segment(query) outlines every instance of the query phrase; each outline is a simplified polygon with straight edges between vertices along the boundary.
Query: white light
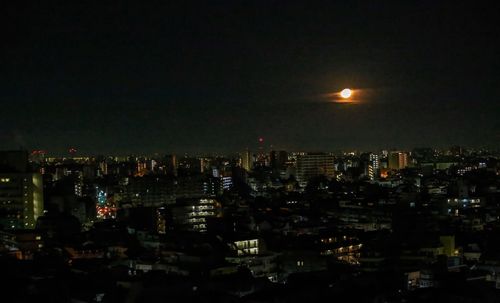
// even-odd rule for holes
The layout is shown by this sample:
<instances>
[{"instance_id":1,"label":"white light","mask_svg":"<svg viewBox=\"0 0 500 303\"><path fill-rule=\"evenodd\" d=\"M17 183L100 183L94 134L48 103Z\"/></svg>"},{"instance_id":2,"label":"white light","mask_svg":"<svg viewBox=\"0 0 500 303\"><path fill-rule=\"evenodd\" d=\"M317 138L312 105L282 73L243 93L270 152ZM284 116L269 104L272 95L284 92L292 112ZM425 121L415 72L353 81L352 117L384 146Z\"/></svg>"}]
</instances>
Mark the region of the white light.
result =
<instances>
[{"instance_id":1,"label":"white light","mask_svg":"<svg viewBox=\"0 0 500 303\"><path fill-rule=\"evenodd\" d=\"M340 96L345 99L349 98L350 96L351 98L352 93L351 89L347 88L343 89L340 93Z\"/></svg>"}]
</instances>

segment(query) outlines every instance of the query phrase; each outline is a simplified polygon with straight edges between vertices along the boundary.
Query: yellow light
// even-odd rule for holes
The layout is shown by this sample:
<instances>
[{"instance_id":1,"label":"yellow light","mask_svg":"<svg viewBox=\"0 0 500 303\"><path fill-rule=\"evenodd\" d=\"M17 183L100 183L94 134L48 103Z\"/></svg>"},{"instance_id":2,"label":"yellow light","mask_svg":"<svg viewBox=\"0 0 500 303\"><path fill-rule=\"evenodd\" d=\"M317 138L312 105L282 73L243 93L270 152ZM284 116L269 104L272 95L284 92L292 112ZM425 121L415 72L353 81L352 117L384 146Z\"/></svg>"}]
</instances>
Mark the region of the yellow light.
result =
<instances>
[{"instance_id":1,"label":"yellow light","mask_svg":"<svg viewBox=\"0 0 500 303\"><path fill-rule=\"evenodd\" d=\"M345 99L347 99L351 97L352 93L351 89L347 88L343 89L340 93L340 96Z\"/></svg>"}]
</instances>

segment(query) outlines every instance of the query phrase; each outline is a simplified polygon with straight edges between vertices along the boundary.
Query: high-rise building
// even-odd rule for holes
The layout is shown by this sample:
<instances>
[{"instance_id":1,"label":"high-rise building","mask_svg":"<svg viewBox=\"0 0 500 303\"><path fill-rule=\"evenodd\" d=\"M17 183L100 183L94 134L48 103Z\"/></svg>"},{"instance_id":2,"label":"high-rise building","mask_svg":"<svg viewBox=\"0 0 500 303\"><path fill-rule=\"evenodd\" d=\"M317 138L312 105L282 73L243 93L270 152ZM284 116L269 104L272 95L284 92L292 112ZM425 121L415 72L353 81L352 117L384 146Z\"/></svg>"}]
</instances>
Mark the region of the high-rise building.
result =
<instances>
[{"instance_id":1,"label":"high-rise building","mask_svg":"<svg viewBox=\"0 0 500 303\"><path fill-rule=\"evenodd\" d=\"M369 156L368 172L368 176L372 181L378 178L380 167L380 161L379 156L380 155L371 153Z\"/></svg>"},{"instance_id":2,"label":"high-rise building","mask_svg":"<svg viewBox=\"0 0 500 303\"><path fill-rule=\"evenodd\" d=\"M182 176L178 177L175 188L175 198L196 198L202 196L214 196L222 192L221 185L221 177L212 177L204 175L198 174L199 175L187 176Z\"/></svg>"},{"instance_id":3,"label":"high-rise building","mask_svg":"<svg viewBox=\"0 0 500 303\"><path fill-rule=\"evenodd\" d=\"M197 199L178 199L175 205L171 207L171 217L169 221L172 222L172 228L178 230L184 230L202 232L207 232L207 221L209 218L221 216L221 204L216 200L212 198L199 198Z\"/></svg>"},{"instance_id":4,"label":"high-rise building","mask_svg":"<svg viewBox=\"0 0 500 303\"><path fill-rule=\"evenodd\" d=\"M6 229L31 229L35 228L37 218L43 214L43 186L41 174L29 172L28 167L28 153L24 151L10 151L8 152L0 152L0 223Z\"/></svg>"},{"instance_id":5,"label":"high-rise building","mask_svg":"<svg viewBox=\"0 0 500 303\"><path fill-rule=\"evenodd\" d=\"M297 158L296 177L298 182L301 187L305 187L310 179L314 177L323 175L331 179L334 175L334 156L326 153L306 153L308 154L298 155Z\"/></svg>"},{"instance_id":6,"label":"high-rise building","mask_svg":"<svg viewBox=\"0 0 500 303\"><path fill-rule=\"evenodd\" d=\"M173 180L167 177L151 176L145 176L141 177L132 177L128 179L128 183L124 189L122 203L128 203L135 207L139 206L148 207L159 207L167 204L171 204L175 202L175 196L174 191L175 185Z\"/></svg>"},{"instance_id":7,"label":"high-rise building","mask_svg":"<svg viewBox=\"0 0 500 303\"><path fill-rule=\"evenodd\" d=\"M242 153L241 160L241 166L247 171L251 171L253 168L253 157L249 150L247 149Z\"/></svg>"},{"instance_id":8,"label":"high-rise building","mask_svg":"<svg viewBox=\"0 0 500 303\"><path fill-rule=\"evenodd\" d=\"M407 167L408 165L408 155L406 152L394 151L389 154L388 159L388 163L389 169L402 169Z\"/></svg>"}]
</instances>

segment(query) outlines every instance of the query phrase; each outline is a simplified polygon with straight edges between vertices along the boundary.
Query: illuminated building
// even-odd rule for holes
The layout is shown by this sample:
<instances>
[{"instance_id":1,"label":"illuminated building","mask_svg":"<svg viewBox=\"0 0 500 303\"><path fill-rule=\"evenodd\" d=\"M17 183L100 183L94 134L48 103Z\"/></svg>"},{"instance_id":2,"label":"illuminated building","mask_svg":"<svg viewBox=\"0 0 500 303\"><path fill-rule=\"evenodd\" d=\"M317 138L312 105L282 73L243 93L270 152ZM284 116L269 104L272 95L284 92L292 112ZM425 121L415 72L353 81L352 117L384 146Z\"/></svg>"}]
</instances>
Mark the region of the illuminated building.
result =
<instances>
[{"instance_id":1,"label":"illuminated building","mask_svg":"<svg viewBox=\"0 0 500 303\"><path fill-rule=\"evenodd\" d=\"M310 179L314 177L323 175L331 179L334 175L334 158L332 155L324 153L306 153L308 154L298 155L297 160L296 177L298 182L301 187L305 187Z\"/></svg>"},{"instance_id":2,"label":"illuminated building","mask_svg":"<svg viewBox=\"0 0 500 303\"><path fill-rule=\"evenodd\" d=\"M37 173L28 172L28 153L25 151L5 151L0 153L0 223L6 229L31 229L35 228L37 218L43 214L43 185L42 176Z\"/></svg>"},{"instance_id":3,"label":"illuminated building","mask_svg":"<svg viewBox=\"0 0 500 303\"><path fill-rule=\"evenodd\" d=\"M178 199L176 205L171 207L171 211L173 226L174 229L201 232L207 232L207 219L211 217L217 217L221 216L221 205L217 200L210 198L199 198L197 199Z\"/></svg>"},{"instance_id":4,"label":"illuminated building","mask_svg":"<svg viewBox=\"0 0 500 303\"><path fill-rule=\"evenodd\" d=\"M222 191L227 190L229 190L232 186L233 185L232 181L232 177L230 176L222 176L220 177L221 187Z\"/></svg>"},{"instance_id":5,"label":"illuminated building","mask_svg":"<svg viewBox=\"0 0 500 303\"><path fill-rule=\"evenodd\" d=\"M251 171L253 168L253 156L249 151L248 149L244 151L241 157L241 166L247 171Z\"/></svg>"},{"instance_id":6,"label":"illuminated building","mask_svg":"<svg viewBox=\"0 0 500 303\"><path fill-rule=\"evenodd\" d=\"M219 188L219 192L217 193L221 194L225 191L231 189L232 185L233 187L233 183L232 172L229 170L223 170L218 173L218 181L220 185Z\"/></svg>"},{"instance_id":7,"label":"illuminated building","mask_svg":"<svg viewBox=\"0 0 500 303\"><path fill-rule=\"evenodd\" d=\"M470 209L481 208L484 204L480 198L448 198L447 200L448 210L448 214L457 216L461 214L465 209Z\"/></svg>"},{"instance_id":8,"label":"illuminated building","mask_svg":"<svg viewBox=\"0 0 500 303\"><path fill-rule=\"evenodd\" d=\"M258 255L262 249L263 248L260 248L262 244L261 242L262 241L257 238L241 238L230 242L230 245L229 245L234 255L238 256L253 255Z\"/></svg>"},{"instance_id":9,"label":"illuminated building","mask_svg":"<svg viewBox=\"0 0 500 303\"><path fill-rule=\"evenodd\" d=\"M99 163L99 167L98 172L99 175L107 175L108 173L108 164L104 161L103 161Z\"/></svg>"},{"instance_id":10,"label":"illuminated building","mask_svg":"<svg viewBox=\"0 0 500 303\"><path fill-rule=\"evenodd\" d=\"M74 192L77 197L82 197L83 184L83 180L82 175L83 174L79 173L75 175L74 186Z\"/></svg>"},{"instance_id":11,"label":"illuminated building","mask_svg":"<svg viewBox=\"0 0 500 303\"><path fill-rule=\"evenodd\" d=\"M279 254L268 251L266 251L264 242L260 239L256 237L247 236L241 237L238 236L227 242L231 250L231 256L226 257L226 261L229 263L248 268L253 277L260 278L266 278L273 282L278 282L278 263L277 261Z\"/></svg>"},{"instance_id":12,"label":"illuminated building","mask_svg":"<svg viewBox=\"0 0 500 303\"><path fill-rule=\"evenodd\" d=\"M321 237L320 242L320 254L324 256L334 256L339 260L353 264L358 264L358 260L360 256L360 250L362 246L358 237L351 235L344 234L342 235L330 235Z\"/></svg>"},{"instance_id":13,"label":"illuminated building","mask_svg":"<svg viewBox=\"0 0 500 303\"><path fill-rule=\"evenodd\" d=\"M380 167L380 163L379 156L376 154L371 153L369 157L368 171L368 175L370 179L372 181L378 178L379 174Z\"/></svg>"},{"instance_id":14,"label":"illuminated building","mask_svg":"<svg viewBox=\"0 0 500 303\"><path fill-rule=\"evenodd\" d=\"M269 165L269 156L266 154L264 146L264 138L260 137L258 140L259 145L258 146L258 152L256 155L255 161L254 165L260 167L264 167Z\"/></svg>"},{"instance_id":15,"label":"illuminated building","mask_svg":"<svg viewBox=\"0 0 500 303\"><path fill-rule=\"evenodd\" d=\"M166 213L165 215L166 210L165 207L161 207L157 209L156 210L156 231L160 234L165 234L167 225L166 224Z\"/></svg>"},{"instance_id":16,"label":"illuminated building","mask_svg":"<svg viewBox=\"0 0 500 303\"><path fill-rule=\"evenodd\" d=\"M150 161L149 159L148 165L150 165L149 169L151 172L155 172L158 164L156 160L152 159Z\"/></svg>"},{"instance_id":17,"label":"illuminated building","mask_svg":"<svg viewBox=\"0 0 500 303\"><path fill-rule=\"evenodd\" d=\"M43 214L43 187L41 174L36 173L0 173L0 223L7 229L34 229L37 218Z\"/></svg>"},{"instance_id":18,"label":"illuminated building","mask_svg":"<svg viewBox=\"0 0 500 303\"><path fill-rule=\"evenodd\" d=\"M136 173L135 171L135 176L144 176L147 172L147 163L143 162L138 162L137 164Z\"/></svg>"},{"instance_id":19,"label":"illuminated building","mask_svg":"<svg viewBox=\"0 0 500 303\"><path fill-rule=\"evenodd\" d=\"M197 198L203 196L214 196L222 192L222 185L220 181L222 181L220 177L217 178L208 176L200 175L195 175L191 176L183 176L178 178L176 183L175 190L175 198Z\"/></svg>"},{"instance_id":20,"label":"illuminated building","mask_svg":"<svg viewBox=\"0 0 500 303\"><path fill-rule=\"evenodd\" d=\"M389 169L397 170L406 168L408 165L408 155L406 152L394 151L395 152L391 152L388 156L388 163Z\"/></svg>"}]
</instances>

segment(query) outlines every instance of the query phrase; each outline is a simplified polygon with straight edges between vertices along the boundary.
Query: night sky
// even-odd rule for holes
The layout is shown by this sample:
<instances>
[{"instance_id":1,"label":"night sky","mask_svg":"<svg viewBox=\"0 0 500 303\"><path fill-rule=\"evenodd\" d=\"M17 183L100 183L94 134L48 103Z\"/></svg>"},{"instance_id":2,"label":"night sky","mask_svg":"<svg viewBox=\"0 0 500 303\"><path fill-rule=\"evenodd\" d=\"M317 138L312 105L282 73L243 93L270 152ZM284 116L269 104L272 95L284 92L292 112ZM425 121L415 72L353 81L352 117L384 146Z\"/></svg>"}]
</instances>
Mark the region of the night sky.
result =
<instances>
[{"instance_id":1,"label":"night sky","mask_svg":"<svg viewBox=\"0 0 500 303\"><path fill-rule=\"evenodd\" d=\"M320 2L304 1L201 1L188 4L173 4L163 0L147 6L118 4L90 4L85 1L66 1L57 6L41 1L36 5L8 4L1 9L2 54L0 97L0 149L45 149L55 155L75 146L81 153L144 153L241 151L247 147L255 148L258 137L264 137L266 147L291 150L313 150L401 148L420 146L444 147L454 145L498 147L500 136L500 35L499 8L473 2L439 4L435 1L365 1ZM355 88L357 102L350 104L335 103L326 96L345 87Z\"/></svg>"}]
</instances>

